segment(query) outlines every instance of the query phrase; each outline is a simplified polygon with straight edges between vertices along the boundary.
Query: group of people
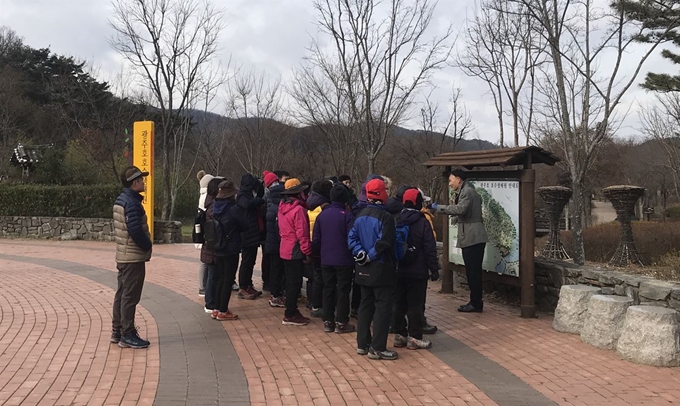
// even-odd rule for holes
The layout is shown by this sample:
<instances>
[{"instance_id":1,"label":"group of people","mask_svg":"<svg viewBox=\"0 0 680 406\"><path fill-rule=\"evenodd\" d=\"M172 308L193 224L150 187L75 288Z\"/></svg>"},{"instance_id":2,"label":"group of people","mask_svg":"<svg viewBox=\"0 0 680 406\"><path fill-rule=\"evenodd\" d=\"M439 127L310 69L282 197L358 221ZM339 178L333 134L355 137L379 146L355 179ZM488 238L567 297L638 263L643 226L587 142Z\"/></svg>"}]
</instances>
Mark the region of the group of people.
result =
<instances>
[{"instance_id":1,"label":"group of people","mask_svg":"<svg viewBox=\"0 0 680 406\"><path fill-rule=\"evenodd\" d=\"M298 306L304 278L308 279L307 300L311 317L322 317L324 331L339 334L357 332L357 352L373 359L397 359L397 353L387 349L388 333L394 332L394 347L425 350L433 344L422 335L436 333L436 327L428 324L424 313L428 280L435 281L439 278L439 265L433 221L435 211L458 215L467 213L467 200L453 206L425 205L430 199L415 186L403 185L390 197L391 181L386 176L372 175L363 183L357 197L347 175L326 177L312 183L300 181L284 171L264 171L260 180L251 174L243 174L238 190L232 181L200 171L197 175L201 189L196 229L205 231L194 241L200 244L199 294L205 296L205 310L216 320L225 321L239 319L229 308L232 290L238 290L238 299L253 300L264 294L253 286L253 274L258 248L262 248L262 267L263 290L270 292L269 306L285 308L282 324L300 326L308 324L310 319L302 314ZM481 311L482 305L474 299L459 311ZM351 316L357 317L357 326L350 323Z\"/></svg>"},{"instance_id":2,"label":"group of people","mask_svg":"<svg viewBox=\"0 0 680 406\"><path fill-rule=\"evenodd\" d=\"M282 320L283 325L304 326L310 321L298 308L304 278L308 278L307 295L311 316L322 318L325 333L357 333L357 353L373 359L395 360L399 354L387 349L388 333L394 332L394 348L428 349L433 344L422 335L436 333L436 327L429 324L424 314L428 280L438 281L440 268L437 253L433 211L459 217L458 246L462 247L471 291L471 301L457 309L462 312L481 312L483 308L481 293L481 267L486 236L481 218L481 202L474 188L465 181L465 171L455 170L445 173L451 187L458 191L453 205L426 204L430 199L415 186L401 185L390 198L391 182L386 176L371 175L361 186L359 196L354 194L349 175L327 177L311 183L292 178L285 171L263 172L261 180L250 174L243 174L238 190L232 181L200 171L198 177L201 192L194 236L200 250L199 294L205 296L205 309L213 319L224 321L239 319L228 307L234 289L239 299L254 300L263 294L253 286L253 275L258 249L262 248L262 269L263 289L270 292L269 306L285 308ZM147 348L150 343L140 337L134 324L134 312L141 296L145 273L145 264L151 257L152 245L142 201L146 173L131 165L120 174L124 189L113 208L119 286L114 299L111 342L125 348ZM357 317L357 326L350 323L350 317Z\"/></svg>"}]
</instances>

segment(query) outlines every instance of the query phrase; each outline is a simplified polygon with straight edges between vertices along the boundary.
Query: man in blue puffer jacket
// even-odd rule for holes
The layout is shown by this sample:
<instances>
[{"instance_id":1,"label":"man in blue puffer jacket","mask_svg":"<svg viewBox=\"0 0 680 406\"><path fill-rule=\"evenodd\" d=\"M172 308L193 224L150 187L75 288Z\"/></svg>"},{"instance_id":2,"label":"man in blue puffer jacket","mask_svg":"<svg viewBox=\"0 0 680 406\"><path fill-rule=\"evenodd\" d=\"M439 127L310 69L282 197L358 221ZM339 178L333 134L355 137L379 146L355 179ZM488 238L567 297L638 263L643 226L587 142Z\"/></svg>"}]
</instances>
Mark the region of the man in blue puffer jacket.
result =
<instances>
[{"instance_id":1,"label":"man in blue puffer jacket","mask_svg":"<svg viewBox=\"0 0 680 406\"><path fill-rule=\"evenodd\" d=\"M145 277L145 262L150 260L152 249L152 241L149 233L146 214L142 204L143 196L139 193L145 190L144 178L150 173L143 172L133 165L122 171L121 178L124 189L115 202L113 208L113 222L116 244L116 258L118 273L118 285L113 304L112 336L110 341L122 348L145 348L149 346L149 342L139 337L134 322L136 307L140 300Z\"/></svg>"},{"instance_id":2,"label":"man in blue puffer jacket","mask_svg":"<svg viewBox=\"0 0 680 406\"><path fill-rule=\"evenodd\" d=\"M392 360L397 359L398 353L386 349L390 321L392 313L394 286L396 281L395 224L394 217L385 210L384 204L388 198L384 182L379 179L373 179L366 184L367 205L357 216L348 236L348 243L356 262L356 271L355 282L361 286L361 303L359 309L357 328L357 353L361 355L368 354L369 358ZM373 322L373 336L369 329Z\"/></svg>"}]
</instances>

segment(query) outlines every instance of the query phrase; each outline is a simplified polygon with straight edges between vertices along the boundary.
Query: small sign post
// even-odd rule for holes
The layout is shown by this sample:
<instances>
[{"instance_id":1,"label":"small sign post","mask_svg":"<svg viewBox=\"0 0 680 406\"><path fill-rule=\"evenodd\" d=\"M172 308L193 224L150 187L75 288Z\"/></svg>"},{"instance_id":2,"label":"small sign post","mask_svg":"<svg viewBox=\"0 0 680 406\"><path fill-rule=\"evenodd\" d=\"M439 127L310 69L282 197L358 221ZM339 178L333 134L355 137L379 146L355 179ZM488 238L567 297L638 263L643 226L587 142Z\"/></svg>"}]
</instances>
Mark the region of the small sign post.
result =
<instances>
[{"instance_id":1,"label":"small sign post","mask_svg":"<svg viewBox=\"0 0 680 406\"><path fill-rule=\"evenodd\" d=\"M154 231L153 227L154 223L154 122L149 121L134 122L133 133L133 165L137 166L143 172L149 172L148 176L144 178L145 188L142 194L144 198L142 204L146 212L149 232L152 239L154 235Z\"/></svg>"}]
</instances>

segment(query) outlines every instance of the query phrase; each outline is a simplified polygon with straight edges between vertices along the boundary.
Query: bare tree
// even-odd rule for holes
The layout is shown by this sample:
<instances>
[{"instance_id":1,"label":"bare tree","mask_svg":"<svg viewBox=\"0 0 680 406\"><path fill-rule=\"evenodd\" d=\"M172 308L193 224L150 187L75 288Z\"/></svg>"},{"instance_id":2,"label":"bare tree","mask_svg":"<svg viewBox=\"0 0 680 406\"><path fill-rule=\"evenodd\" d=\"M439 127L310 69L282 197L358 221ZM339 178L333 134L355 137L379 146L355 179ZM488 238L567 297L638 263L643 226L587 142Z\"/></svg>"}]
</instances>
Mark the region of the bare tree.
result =
<instances>
[{"instance_id":1,"label":"bare tree","mask_svg":"<svg viewBox=\"0 0 680 406\"><path fill-rule=\"evenodd\" d=\"M509 114L512 120L512 131L514 146L520 146L520 132L524 133L522 139L529 145L533 119L535 88L535 73L543 58L544 43L536 31L536 24L522 8L527 7L508 0L484 0L480 6L480 12L470 24L466 33L467 48L457 59L457 63L467 75L480 78L488 85L498 117L501 148L506 145L504 117L506 113L505 102L509 104Z\"/></svg>"},{"instance_id":2,"label":"bare tree","mask_svg":"<svg viewBox=\"0 0 680 406\"><path fill-rule=\"evenodd\" d=\"M319 69L318 75L325 75L337 94L341 95L351 120L356 138L368 162L368 171L375 174L377 158L396 126L406 118L412 107L414 96L428 80L434 71L444 66L450 56L452 48L452 31L450 27L440 36L430 38L426 35L431 25L436 4L429 0L393 0L382 2L374 0L314 0L314 6L318 15L318 27L320 32L330 40L331 51L327 51L327 43L316 40L312 42L308 59L311 69L316 69L320 66L333 67L333 69Z\"/></svg>"},{"instance_id":3,"label":"bare tree","mask_svg":"<svg viewBox=\"0 0 680 406\"><path fill-rule=\"evenodd\" d=\"M680 96L676 93L661 94L656 96L657 101L654 105L642 109L640 116L642 124L642 130L644 134L660 143L666 154L666 159L663 165L664 172L672 175L673 183L676 194L680 196L680 134L678 131L680 124ZM667 191L663 190L664 195L663 198L664 210L667 196ZM659 162L658 156L655 161Z\"/></svg>"},{"instance_id":4,"label":"bare tree","mask_svg":"<svg viewBox=\"0 0 680 406\"><path fill-rule=\"evenodd\" d=\"M190 110L197 102L199 96L198 85L210 69L210 64L217 51L219 34L222 28L221 13L207 0L113 0L114 16L111 25L115 32L110 41L112 46L132 65L141 80L141 84L149 90L154 107L158 109L160 118L156 132L160 139L162 189L163 193L162 218L167 220L174 216L175 200L179 188L189 175L181 172L181 164L191 121Z\"/></svg>"},{"instance_id":5,"label":"bare tree","mask_svg":"<svg viewBox=\"0 0 680 406\"><path fill-rule=\"evenodd\" d=\"M258 74L252 72L238 75L230 86L227 104L228 116L232 121L229 132L225 134L231 155L244 171L257 175L264 170L272 170L281 166L283 155L281 149L291 132L291 127L284 123L282 104L282 91L280 79L269 80L265 74Z\"/></svg>"},{"instance_id":6,"label":"bare tree","mask_svg":"<svg viewBox=\"0 0 680 406\"><path fill-rule=\"evenodd\" d=\"M558 144L572 179L574 210L574 234L575 262L582 265L585 261L583 237L585 203L584 188L587 174L592 166L599 147L615 126L617 118L615 114L625 94L635 82L644 63L664 38L660 36L657 41L645 45L640 57L630 57L630 47L636 38L648 31L645 26L630 19L621 8L616 8L619 0L612 2L613 8L596 7L594 0L510 0L522 6L528 16L537 24L538 30L545 41L550 59L550 68L541 68L542 80L538 89L541 93L540 124L544 132L557 129Z\"/></svg>"}]
</instances>

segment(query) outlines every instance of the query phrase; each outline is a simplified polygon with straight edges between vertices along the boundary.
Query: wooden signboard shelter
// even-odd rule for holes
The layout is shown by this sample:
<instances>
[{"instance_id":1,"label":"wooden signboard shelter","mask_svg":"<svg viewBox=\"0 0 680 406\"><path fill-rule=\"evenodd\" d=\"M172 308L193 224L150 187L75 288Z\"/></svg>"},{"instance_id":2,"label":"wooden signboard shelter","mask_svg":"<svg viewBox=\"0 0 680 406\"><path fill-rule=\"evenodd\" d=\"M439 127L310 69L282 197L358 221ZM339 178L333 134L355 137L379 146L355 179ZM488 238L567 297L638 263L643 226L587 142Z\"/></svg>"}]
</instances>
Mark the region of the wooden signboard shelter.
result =
<instances>
[{"instance_id":1,"label":"wooden signboard shelter","mask_svg":"<svg viewBox=\"0 0 680 406\"><path fill-rule=\"evenodd\" d=\"M486 279L510 285L519 286L521 290L521 318L535 318L535 292L534 247L535 230L534 219L534 199L535 175L534 164L546 164L552 166L559 161L558 157L538 146L523 147L478 151L444 153L434 157L423 164L428 167L439 166L449 170L458 167L470 170L470 177L476 179L512 180L519 181L519 278L491 272L484 272ZM450 245L448 227L448 215L443 219L446 226L443 234L442 283L442 293L453 293L453 270L457 265L450 263Z\"/></svg>"}]
</instances>

